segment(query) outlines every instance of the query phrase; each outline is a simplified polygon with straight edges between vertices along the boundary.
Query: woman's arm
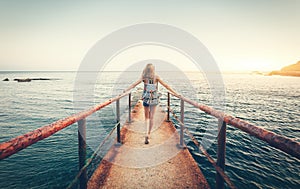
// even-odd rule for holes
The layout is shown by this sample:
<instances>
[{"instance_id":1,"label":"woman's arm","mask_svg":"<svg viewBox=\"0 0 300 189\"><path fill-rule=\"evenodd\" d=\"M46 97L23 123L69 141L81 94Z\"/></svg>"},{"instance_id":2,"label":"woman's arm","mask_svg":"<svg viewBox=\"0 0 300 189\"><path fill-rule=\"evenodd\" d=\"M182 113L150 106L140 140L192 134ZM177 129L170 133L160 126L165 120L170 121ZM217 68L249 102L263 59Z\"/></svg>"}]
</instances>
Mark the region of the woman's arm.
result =
<instances>
[{"instance_id":1,"label":"woman's arm","mask_svg":"<svg viewBox=\"0 0 300 189\"><path fill-rule=\"evenodd\" d=\"M158 76L156 76L157 81L160 83L167 89L171 92L175 94L179 94L174 90L166 83Z\"/></svg>"},{"instance_id":2,"label":"woman's arm","mask_svg":"<svg viewBox=\"0 0 300 189\"><path fill-rule=\"evenodd\" d=\"M139 79L134 83L128 87L128 88L123 91L124 93L127 92L142 82L142 78Z\"/></svg>"}]
</instances>

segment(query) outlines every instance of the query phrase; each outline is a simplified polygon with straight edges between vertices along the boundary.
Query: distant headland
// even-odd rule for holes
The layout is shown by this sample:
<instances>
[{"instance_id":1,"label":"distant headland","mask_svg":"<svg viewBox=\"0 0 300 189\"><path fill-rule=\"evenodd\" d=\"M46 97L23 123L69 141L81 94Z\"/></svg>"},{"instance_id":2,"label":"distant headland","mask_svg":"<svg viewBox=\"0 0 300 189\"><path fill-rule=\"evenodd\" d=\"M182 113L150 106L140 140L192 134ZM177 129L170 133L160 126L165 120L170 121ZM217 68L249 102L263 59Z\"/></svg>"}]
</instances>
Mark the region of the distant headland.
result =
<instances>
[{"instance_id":1,"label":"distant headland","mask_svg":"<svg viewBox=\"0 0 300 189\"><path fill-rule=\"evenodd\" d=\"M13 79L13 81L22 82L31 82L33 80L40 80L44 81L51 80L58 80L60 79L45 78L21 78L23 79L15 78L17 79ZM10 81L9 78L6 78L1 81Z\"/></svg>"},{"instance_id":2,"label":"distant headland","mask_svg":"<svg viewBox=\"0 0 300 189\"><path fill-rule=\"evenodd\" d=\"M289 76L293 76L300 77L300 61L299 61L295 64L294 64L287 66L284 67L280 70L270 72L268 75L274 75Z\"/></svg>"}]
</instances>

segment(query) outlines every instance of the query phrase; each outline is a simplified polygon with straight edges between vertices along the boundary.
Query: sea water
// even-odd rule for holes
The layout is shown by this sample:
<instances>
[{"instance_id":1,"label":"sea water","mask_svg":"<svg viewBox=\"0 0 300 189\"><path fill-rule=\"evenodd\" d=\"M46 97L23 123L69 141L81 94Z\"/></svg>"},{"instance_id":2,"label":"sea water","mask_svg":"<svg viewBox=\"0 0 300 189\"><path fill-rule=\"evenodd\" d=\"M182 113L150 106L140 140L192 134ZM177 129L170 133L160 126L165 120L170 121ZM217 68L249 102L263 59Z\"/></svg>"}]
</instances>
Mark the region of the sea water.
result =
<instances>
[{"instance_id":1,"label":"sea water","mask_svg":"<svg viewBox=\"0 0 300 189\"><path fill-rule=\"evenodd\" d=\"M123 73L117 72L105 72L98 74L95 82L87 82L82 78L78 78L77 72L0 72L0 79L10 78L10 82L0 81L0 142L3 142L73 114L81 110L105 101L119 93L140 76L139 72L126 73L126 80ZM223 84L219 89L225 100L223 106L215 106L229 114L257 125L276 133L292 138L300 142L300 80L296 77L267 76L244 74L222 74ZM0 188L65 188L74 178L78 171L78 153L77 124L73 124L51 136L5 159L0 161ZM229 125L227 131L226 156L226 172L234 184L239 188L300 188L300 161L243 132ZM212 106L217 105L213 95L212 85L204 75L192 72L186 73L184 79L174 72L164 73L162 78L179 92L200 103ZM212 133L217 127L217 120L186 103L185 108L185 122L186 126L199 142L208 140L207 151L212 157L216 159L216 138ZM90 156L115 125L115 103L102 109L87 119L87 132L88 156ZM185 136L185 141L198 164L213 189L215 186L215 171L213 167L192 143L189 137ZM90 98L74 98L78 93L79 86L90 86L91 91L86 91ZM126 121L128 98L123 98L121 103L122 122ZM11 80L15 78L50 78L54 80L35 80L27 83L20 83ZM171 101L173 111L180 115L180 101L173 97ZM89 177L101 159L101 154L88 168ZM160 87L162 94L160 107L166 108L166 97L165 90ZM139 99L140 86L133 93L134 99ZM109 142L102 151L102 156L110 145ZM115 133L112 134L111 140L115 139ZM82 101L76 105L75 100Z\"/></svg>"}]
</instances>

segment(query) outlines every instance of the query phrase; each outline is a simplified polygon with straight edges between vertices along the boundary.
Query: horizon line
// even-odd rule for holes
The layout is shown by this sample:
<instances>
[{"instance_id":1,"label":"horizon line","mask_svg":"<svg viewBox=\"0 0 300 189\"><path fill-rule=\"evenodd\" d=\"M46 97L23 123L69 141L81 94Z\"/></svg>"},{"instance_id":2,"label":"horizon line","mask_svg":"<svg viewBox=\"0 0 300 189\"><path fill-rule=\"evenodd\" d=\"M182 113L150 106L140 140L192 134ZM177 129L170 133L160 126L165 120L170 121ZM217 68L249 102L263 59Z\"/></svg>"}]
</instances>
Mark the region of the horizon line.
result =
<instances>
[{"instance_id":1,"label":"horizon line","mask_svg":"<svg viewBox=\"0 0 300 189\"><path fill-rule=\"evenodd\" d=\"M124 70L112 70L98 71L86 70L82 71L74 70L0 70L0 72L124 72ZM220 70L220 73L254 73L252 72L268 73L272 71L267 71L251 70ZM180 70L183 72L201 72L202 74L202 71L198 70L197 71L193 70ZM160 70L155 70L158 72L178 72L178 71ZM133 70L129 71L129 70L126 72L141 72L141 70ZM216 71L210 71L206 73L216 73ZM273 71L275 70L271 70Z\"/></svg>"}]
</instances>

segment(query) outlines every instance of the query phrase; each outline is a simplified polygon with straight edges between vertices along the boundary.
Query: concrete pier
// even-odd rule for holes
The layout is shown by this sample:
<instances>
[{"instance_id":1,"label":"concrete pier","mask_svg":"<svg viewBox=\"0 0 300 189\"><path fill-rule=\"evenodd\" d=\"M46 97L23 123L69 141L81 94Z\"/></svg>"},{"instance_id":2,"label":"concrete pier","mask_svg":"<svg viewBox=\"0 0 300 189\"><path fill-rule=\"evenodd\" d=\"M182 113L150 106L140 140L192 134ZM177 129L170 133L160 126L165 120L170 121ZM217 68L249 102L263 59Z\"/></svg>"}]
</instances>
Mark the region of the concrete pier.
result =
<instances>
[{"instance_id":1,"label":"concrete pier","mask_svg":"<svg viewBox=\"0 0 300 189\"><path fill-rule=\"evenodd\" d=\"M179 147L179 137L176 130L171 122L166 122L166 113L157 108L155 115L154 129L152 130L149 144L144 144L145 133L144 110L140 100L132 111L132 122L124 125L121 131L121 145L114 145L109 151L103 159L101 163L92 176L88 183L88 188L209 188L208 184L197 164L192 157L187 149Z\"/></svg>"}]
</instances>

